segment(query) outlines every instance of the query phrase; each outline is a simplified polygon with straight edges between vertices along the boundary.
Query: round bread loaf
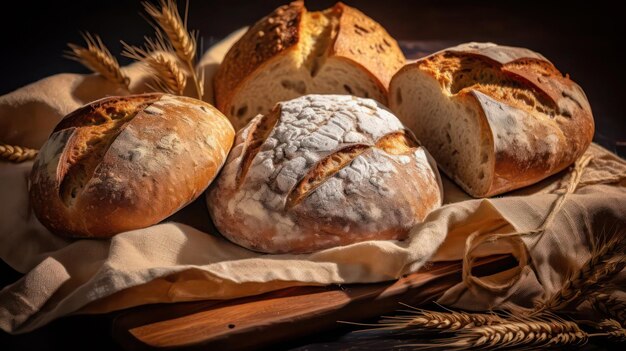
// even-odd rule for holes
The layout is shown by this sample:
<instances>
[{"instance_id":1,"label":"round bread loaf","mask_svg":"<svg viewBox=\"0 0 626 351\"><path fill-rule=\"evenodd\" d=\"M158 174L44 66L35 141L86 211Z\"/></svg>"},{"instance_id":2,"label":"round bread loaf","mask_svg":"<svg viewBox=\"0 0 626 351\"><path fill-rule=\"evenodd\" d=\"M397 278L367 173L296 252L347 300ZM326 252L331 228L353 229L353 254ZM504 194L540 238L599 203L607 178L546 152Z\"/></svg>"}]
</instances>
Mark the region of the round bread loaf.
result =
<instances>
[{"instance_id":1,"label":"round bread loaf","mask_svg":"<svg viewBox=\"0 0 626 351\"><path fill-rule=\"evenodd\" d=\"M238 132L233 149L222 172L207 194L209 211L216 226L223 235L237 244L256 251L271 253L301 253L373 239L405 239L410 228L442 204L442 189L436 165L424 149L418 146L411 132L406 130L396 117L376 101L344 95L309 95L277 104L269 114L257 116L243 129Z\"/></svg>"},{"instance_id":2,"label":"round bread loaf","mask_svg":"<svg viewBox=\"0 0 626 351\"><path fill-rule=\"evenodd\" d=\"M405 63L405 59L397 43L382 26L356 9L339 3L324 11L308 12L301 0L279 8L253 25L227 53L214 78L216 106L229 117L236 129L240 129L259 113L265 114L278 102L313 93L336 94L346 94L375 99L385 105L387 100L387 87L392 76Z\"/></svg>"},{"instance_id":3,"label":"round bread loaf","mask_svg":"<svg viewBox=\"0 0 626 351\"><path fill-rule=\"evenodd\" d=\"M224 162L234 139L234 130L227 118L211 105L195 99L164 94L145 94L131 96L103 98L68 114L56 127L36 158L30 177L30 201L37 218L51 231L62 236L105 238L124 231L145 227L158 223L198 197L214 178Z\"/></svg>"},{"instance_id":4,"label":"round bread loaf","mask_svg":"<svg viewBox=\"0 0 626 351\"><path fill-rule=\"evenodd\" d=\"M541 55L524 48L501 46L490 43L469 43L447 49L407 65L394 76L390 86L390 107L431 153L443 171L456 181L462 188L475 197L488 197L535 183L566 168L585 152L593 137L594 123L590 106L582 89L566 75L561 74L554 65Z\"/></svg>"}]
</instances>

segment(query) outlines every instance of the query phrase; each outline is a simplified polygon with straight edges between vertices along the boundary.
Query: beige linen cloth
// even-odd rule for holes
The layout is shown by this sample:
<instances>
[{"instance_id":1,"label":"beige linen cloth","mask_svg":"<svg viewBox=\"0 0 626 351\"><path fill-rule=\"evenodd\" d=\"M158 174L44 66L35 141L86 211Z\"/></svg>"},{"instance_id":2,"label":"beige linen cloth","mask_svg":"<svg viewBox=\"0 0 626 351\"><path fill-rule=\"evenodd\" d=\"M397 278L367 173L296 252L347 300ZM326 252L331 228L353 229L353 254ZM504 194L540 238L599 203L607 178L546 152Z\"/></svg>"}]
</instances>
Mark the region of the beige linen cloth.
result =
<instances>
[{"instance_id":1,"label":"beige linen cloth","mask_svg":"<svg viewBox=\"0 0 626 351\"><path fill-rule=\"evenodd\" d=\"M626 222L626 162L594 144L576 166L529 188L498 198L479 200L471 199L449 181L444 179L446 205L430 214L423 223L415 227L406 241L371 241L300 255L265 255L246 250L223 239L212 227L202 197L163 223L148 228L122 233L109 240L65 240L52 235L35 218L29 207L27 195L27 179L32 163L14 164L0 163L0 258L26 276L0 291L0 328L10 333L24 333L40 327L61 316L76 313L100 313L142 304L210 299L227 299L252 295L292 286L376 282L392 280L419 269L428 261L460 260L465 256L466 244L471 244L470 258L498 253L513 253L521 266L491 276L476 278L467 273L465 281L450 289L438 302L469 309L480 309L511 306L528 307L537 299L553 292L561 286L568 272L582 264L599 236L623 232ZM106 95L122 93L95 75L60 74L44 79L0 98L0 141L39 148L62 116L83 104ZM207 52L201 62L209 79L239 31ZM133 81L131 91L142 91L145 74L136 64L125 69ZM494 241L489 235L523 233L518 236L506 236ZM468 260L465 267L469 274L471 264Z\"/></svg>"}]
</instances>

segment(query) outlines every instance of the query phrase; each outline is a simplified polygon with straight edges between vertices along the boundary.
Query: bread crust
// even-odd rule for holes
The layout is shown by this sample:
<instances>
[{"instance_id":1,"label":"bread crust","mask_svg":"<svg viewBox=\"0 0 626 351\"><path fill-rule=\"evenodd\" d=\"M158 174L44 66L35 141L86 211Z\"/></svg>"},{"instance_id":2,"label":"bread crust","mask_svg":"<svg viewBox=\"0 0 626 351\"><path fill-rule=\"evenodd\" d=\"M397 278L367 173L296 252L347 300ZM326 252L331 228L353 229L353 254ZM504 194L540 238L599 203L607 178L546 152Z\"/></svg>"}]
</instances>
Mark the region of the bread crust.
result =
<instances>
[{"instance_id":1,"label":"bread crust","mask_svg":"<svg viewBox=\"0 0 626 351\"><path fill-rule=\"evenodd\" d=\"M477 58L492 69L502 73L511 79L519 86L533 93L548 107L546 111L538 111L531 106L522 105L509 95L497 96L479 85L471 85L452 94L452 98L464 99L467 104L475 104L481 113L481 125L486 126L482 138L489 139L493 146L494 159L492 180L489 189L483 192L473 191L453 174L446 170L465 190L475 197L487 197L499 194L535 183L566 168L582 155L592 141L594 130L594 122L590 106L582 89L566 75L562 75L554 65L543 56L528 49L495 45L490 43L467 43L441 51L406 66L397 73L397 77L409 70L420 70L440 82L442 93L449 82L435 69L427 68L427 62L437 56L448 55Z\"/></svg>"},{"instance_id":2,"label":"bread crust","mask_svg":"<svg viewBox=\"0 0 626 351\"><path fill-rule=\"evenodd\" d=\"M256 72L260 72L276 60L292 51L302 51L302 36L305 30L302 20L307 11L302 1L296 1L280 7L253 25L244 35L227 53L214 79L216 106L229 117L233 117L235 111L230 111L233 100L240 89ZM384 28L358 10L339 2L321 13L338 18L333 22L329 48L325 54L326 58L334 57L346 60L363 71L378 84L384 100L391 77L405 62L405 58L396 41L386 32ZM310 14L320 14L318 11ZM386 100L380 102L386 105Z\"/></svg>"},{"instance_id":3,"label":"bread crust","mask_svg":"<svg viewBox=\"0 0 626 351\"><path fill-rule=\"evenodd\" d=\"M225 160L234 138L234 131L227 118L211 105L195 99L165 94L144 94L122 97L108 97L89 104L69 114L56 127L35 161L30 177L30 201L37 218L53 233L67 237L104 238L126 231L145 227L158 223L198 197L215 177Z\"/></svg>"},{"instance_id":4,"label":"bread crust","mask_svg":"<svg viewBox=\"0 0 626 351\"><path fill-rule=\"evenodd\" d=\"M331 55L351 60L355 64L360 65L374 77L386 93L392 76L407 62L398 44L380 24L356 9L339 2L331 10L341 13ZM384 105L387 101L381 101Z\"/></svg>"},{"instance_id":5,"label":"bread crust","mask_svg":"<svg viewBox=\"0 0 626 351\"><path fill-rule=\"evenodd\" d=\"M210 214L218 230L231 241L252 250L269 253L301 253L368 240L404 239L414 225L422 221L427 214L441 205L443 196L440 180L436 165L425 150L417 145L413 137L391 113L373 100L341 95L309 95L279 103L268 116L258 116L237 134L235 144L223 171L207 193L207 202Z\"/></svg>"},{"instance_id":6,"label":"bread crust","mask_svg":"<svg viewBox=\"0 0 626 351\"><path fill-rule=\"evenodd\" d=\"M214 86L216 107L228 115L229 103L236 93L238 87L243 81L247 77L277 55L281 55L292 48L298 43L301 30L301 23L302 17L306 10L302 1L296 1L286 5L280 6L271 13L257 22L229 49L214 78Z\"/></svg>"}]
</instances>

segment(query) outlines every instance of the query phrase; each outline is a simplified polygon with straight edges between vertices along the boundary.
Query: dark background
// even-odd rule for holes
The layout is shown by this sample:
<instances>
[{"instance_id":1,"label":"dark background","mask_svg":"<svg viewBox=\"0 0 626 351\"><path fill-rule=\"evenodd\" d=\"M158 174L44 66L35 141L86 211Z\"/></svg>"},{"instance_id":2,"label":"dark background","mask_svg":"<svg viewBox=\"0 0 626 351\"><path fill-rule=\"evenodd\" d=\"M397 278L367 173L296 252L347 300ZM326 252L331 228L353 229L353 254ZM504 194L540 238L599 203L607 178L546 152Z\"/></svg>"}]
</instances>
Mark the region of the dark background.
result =
<instances>
[{"instance_id":1,"label":"dark background","mask_svg":"<svg viewBox=\"0 0 626 351\"><path fill-rule=\"evenodd\" d=\"M620 56L623 38L618 35L626 30L625 20L617 2L603 1L567 2L541 1L402 1L398 0L354 1L346 0L347 4L354 6L379 22L399 41L417 40L427 42L445 42L451 45L468 41L491 41L501 44L527 47L546 55L563 73L567 73L585 90L591 103L596 123L595 141L625 157L625 147L618 144L626 142L626 125L623 89L625 78L624 56ZM57 1L37 2L21 0L2 4L0 27L0 95L49 75L62 72L88 73L81 65L62 57L67 42L82 43L79 31L88 31L99 34L114 54L121 52L119 39L139 45L144 35L151 35L153 30L140 15L141 7L139 1ZM10 337L0 332L0 349L55 349L88 343L91 349L111 349L115 346L107 336L109 321L106 317L73 317L60 320L34 333L18 337ZM231 0L208 1L190 0L189 28L200 30L206 48L213 42L240 27L252 23L286 1L253 1ZM17 280L21 276L0 260L0 288ZM332 5L335 1L307 1L309 10L319 10ZM341 348L343 341L335 341L330 349ZM122 65L129 62L120 57ZM329 334L330 343L335 336ZM301 344L312 342L304 339Z\"/></svg>"}]
</instances>

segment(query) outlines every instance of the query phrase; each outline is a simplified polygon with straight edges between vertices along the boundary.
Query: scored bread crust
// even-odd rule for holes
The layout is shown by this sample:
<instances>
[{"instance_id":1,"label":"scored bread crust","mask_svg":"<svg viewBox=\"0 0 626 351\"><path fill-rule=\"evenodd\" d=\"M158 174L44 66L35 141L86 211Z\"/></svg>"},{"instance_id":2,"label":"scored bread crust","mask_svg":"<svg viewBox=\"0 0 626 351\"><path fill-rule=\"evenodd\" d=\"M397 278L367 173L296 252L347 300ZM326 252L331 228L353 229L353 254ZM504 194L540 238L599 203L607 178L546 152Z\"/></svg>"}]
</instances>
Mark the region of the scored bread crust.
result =
<instances>
[{"instance_id":1,"label":"scored bread crust","mask_svg":"<svg viewBox=\"0 0 626 351\"><path fill-rule=\"evenodd\" d=\"M405 66L394 76L390 88L390 107L407 126L415 131L417 136L429 149L437 160L441 169L474 197L486 197L499 194L535 183L566 168L585 152L593 137L594 123L590 106L582 89L567 76L563 76L551 62L541 55L528 49L495 45L490 43L467 43L441 51ZM443 159L451 156L438 154L427 134L421 137L416 130L427 121L417 119L401 107L398 97L408 101L412 96L402 96L402 89L413 82L404 78L417 71L436 82L441 94L479 113L480 139L488 146L489 166L487 186L472 186L473 179L463 179ZM472 65L484 65L486 74L471 81L463 81L463 69L470 74ZM452 72L459 78L451 78L446 62L446 58L473 59ZM507 82L498 83L489 77L502 76ZM428 107L426 102L420 106L415 106L412 110Z\"/></svg>"},{"instance_id":2,"label":"scored bread crust","mask_svg":"<svg viewBox=\"0 0 626 351\"><path fill-rule=\"evenodd\" d=\"M227 118L211 105L195 99L165 94L143 94L120 97L108 97L91 103L67 115L57 126L39 153L30 175L30 199L32 208L40 222L55 234L67 237L106 238L124 231L146 227L158 223L198 197L214 178L224 162L234 139L234 130Z\"/></svg>"},{"instance_id":3,"label":"scored bread crust","mask_svg":"<svg viewBox=\"0 0 626 351\"><path fill-rule=\"evenodd\" d=\"M306 63L317 66L311 68L313 77L318 64L322 65L325 60L332 58L343 60L353 67L358 69L375 82L376 88L372 91L351 91L347 88L346 94L373 98L386 105L387 87L392 76L405 62L405 58L396 41L386 32L384 28L361 12L340 2L322 12L308 12L301 0L280 7L254 24L228 52L218 70L214 79L216 106L229 117L238 130L257 114L269 111L248 111L240 115L235 111L234 99L257 74L267 74L272 63L291 54L316 55L320 56L305 59ZM319 34L309 27L323 22L321 17L328 18L328 27ZM290 98L294 98L309 93L334 93L330 91L310 91L305 92L301 89ZM273 101L267 106L268 110L278 101ZM341 87L344 82L338 82L337 86ZM323 44L310 44L315 42Z\"/></svg>"},{"instance_id":4,"label":"scored bread crust","mask_svg":"<svg viewBox=\"0 0 626 351\"><path fill-rule=\"evenodd\" d=\"M207 193L207 204L214 223L222 235L241 246L257 251L269 253L301 253L368 240L405 239L411 227L423 220L426 215L441 205L443 196L437 167L424 148L418 146L413 136L389 111L373 100L343 95L309 95L280 103L268 114L255 117L246 127L238 132L235 143L223 170Z\"/></svg>"}]
</instances>

